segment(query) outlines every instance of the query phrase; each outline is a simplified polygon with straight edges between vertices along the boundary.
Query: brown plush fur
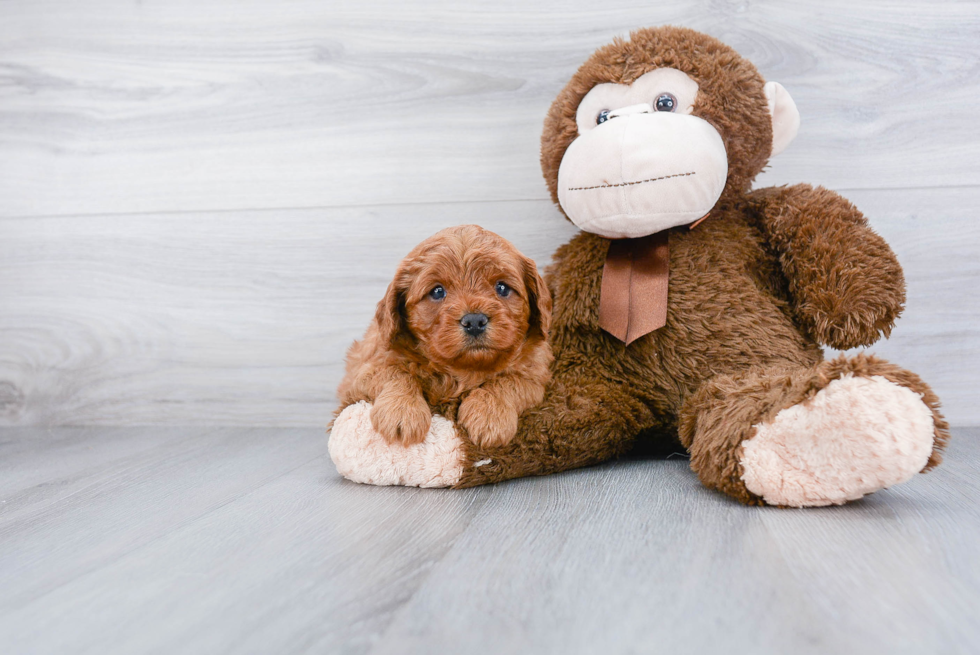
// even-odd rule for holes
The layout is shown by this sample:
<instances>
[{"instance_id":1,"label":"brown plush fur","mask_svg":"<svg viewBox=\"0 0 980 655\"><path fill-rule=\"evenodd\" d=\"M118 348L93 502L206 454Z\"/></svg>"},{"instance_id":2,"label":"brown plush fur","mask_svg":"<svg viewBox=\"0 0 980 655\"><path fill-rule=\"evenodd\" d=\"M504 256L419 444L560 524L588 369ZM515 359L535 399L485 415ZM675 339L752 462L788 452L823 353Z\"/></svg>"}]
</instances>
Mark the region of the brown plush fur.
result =
<instances>
[{"instance_id":1,"label":"brown plush fur","mask_svg":"<svg viewBox=\"0 0 980 655\"><path fill-rule=\"evenodd\" d=\"M663 27L634 31L628 40L617 39L596 51L578 70L554 101L546 117L541 142L541 166L553 200L558 203L557 182L559 166L565 151L578 134L575 118L577 108L582 99L595 85L607 82L629 84L644 74L657 68L670 67L684 72L698 83L699 89L693 112L718 130L726 147L730 164L728 181L721 202L741 197L768 161L772 139L772 129L763 88L765 82L753 66L729 47L711 37L686 28Z\"/></svg>"},{"instance_id":2,"label":"brown plush fur","mask_svg":"<svg viewBox=\"0 0 980 655\"><path fill-rule=\"evenodd\" d=\"M576 136L575 111L580 100L596 83L630 82L658 66L681 69L700 85L694 112L721 133L729 158L729 175L723 195L702 225L670 229L670 275L666 326L627 346L598 328L601 277L609 240L583 232L559 249L545 276L555 301L551 342L554 353L553 378L542 403L522 415L516 439L502 448L467 445L467 463L460 487L590 465L626 452L637 438L679 441L692 453L692 466L704 483L744 502L760 502L741 483L740 444L754 433L751 426L810 396L846 372L864 376L879 375L919 393L935 415L935 447L928 467L936 465L949 435L934 394L916 375L870 356L824 362L820 344L843 348L870 344L890 331L905 302L902 271L890 249L853 205L830 190L803 185L749 191L752 180L762 170L770 154L772 134L761 78L752 65L716 39L685 29L668 27L638 31L597 51L562 89L546 118L542 140L542 167L553 198L557 203L557 173L564 151Z\"/></svg>"},{"instance_id":3,"label":"brown plush fur","mask_svg":"<svg viewBox=\"0 0 980 655\"><path fill-rule=\"evenodd\" d=\"M809 368L780 365L749 369L736 374L714 377L686 401L680 416L680 441L690 450L691 466L706 486L718 489L748 504L764 504L762 499L748 491L742 482L742 443L755 435L755 425L772 421L781 410L809 400L834 380L848 374L864 377L879 376L915 391L932 411L934 423L934 450L924 470L931 469L941 461L939 453L948 440L948 425L938 410L939 400L928 386L916 375L878 358L862 354L851 358L841 356L831 361L823 361Z\"/></svg>"},{"instance_id":4,"label":"brown plush fur","mask_svg":"<svg viewBox=\"0 0 980 655\"><path fill-rule=\"evenodd\" d=\"M419 244L401 263L363 340L353 344L348 353L346 374L337 391L343 407L361 400L372 402L371 420L375 429L390 442L410 444L421 442L430 428L432 411L457 419L475 443L487 446L507 444L515 435L519 413L542 400L552 358L547 339L551 317L551 296L535 265L504 238L477 226L467 225L445 229ZM480 312L488 317L485 333L469 336L461 325L462 316ZM445 297L436 299L429 295L435 286L444 287ZM501 281L510 289L502 294L495 289Z\"/></svg>"}]
</instances>

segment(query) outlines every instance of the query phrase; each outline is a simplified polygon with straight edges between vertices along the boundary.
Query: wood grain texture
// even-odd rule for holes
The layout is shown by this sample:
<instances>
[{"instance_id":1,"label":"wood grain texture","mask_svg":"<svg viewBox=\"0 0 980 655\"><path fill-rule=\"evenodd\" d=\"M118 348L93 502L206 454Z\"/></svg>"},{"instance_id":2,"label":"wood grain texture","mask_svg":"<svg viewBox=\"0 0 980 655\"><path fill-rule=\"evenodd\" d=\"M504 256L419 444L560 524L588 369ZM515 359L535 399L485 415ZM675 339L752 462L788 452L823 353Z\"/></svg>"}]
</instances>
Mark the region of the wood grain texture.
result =
<instances>
[{"instance_id":1,"label":"wood grain texture","mask_svg":"<svg viewBox=\"0 0 980 655\"><path fill-rule=\"evenodd\" d=\"M0 651L7 653L436 653L862 653L968 653L980 649L975 609L980 601L980 566L975 555L980 529L980 430L956 429L946 462L934 472L844 507L795 510L744 507L699 485L684 459L622 461L557 475L462 491L364 487L340 479L326 456L324 435L305 429L195 429L180 433L170 428L66 429L0 429L0 467L20 481L0 488L0 503L21 498L14 516L0 513ZM86 460L65 468L81 448Z\"/></svg>"},{"instance_id":2,"label":"wood grain texture","mask_svg":"<svg viewBox=\"0 0 980 655\"><path fill-rule=\"evenodd\" d=\"M804 117L800 137L760 178L759 184L808 181L846 192L896 247L910 279L909 309L891 341L873 349L920 373L936 387L954 424L980 424L980 405L973 400L980 376L976 207L980 206L980 124L975 119L975 99L980 93L980 13L975 2L851 3L672 1L613 7L580 1L530 6L508 0L481 8L417 0L326 3L309 0L140 2L0 2L0 425L216 424L235 425L323 425L330 413L344 350L363 330L398 260L419 240L446 226L472 221L502 233L543 264L572 231L547 200L537 161L540 124L554 95L592 49L635 27L665 23L688 25L723 38L791 91Z\"/></svg>"},{"instance_id":3,"label":"wood grain texture","mask_svg":"<svg viewBox=\"0 0 980 655\"><path fill-rule=\"evenodd\" d=\"M280 2L224 0L137 3L103 0L0 3L0 216L125 213L547 198L537 162L540 127L551 100L592 49L637 27L669 23L687 25L723 39L792 92L805 121L799 138L764 177L767 184L803 180L843 189L976 185L980 169L980 126L975 119L975 100L980 94L980 13L973 2L792 2L668 1L612 7L587 0L534 5L508 0L481 7L419 0L373 0L355 3L284 0Z\"/></svg>"},{"instance_id":4,"label":"wood grain texture","mask_svg":"<svg viewBox=\"0 0 980 655\"><path fill-rule=\"evenodd\" d=\"M401 258L420 240L449 225L473 221L515 240L525 252L543 262L574 230L548 203L541 202L449 204L268 212L15 219L0 220L0 294L4 309L0 316L0 415L6 424L144 424L327 425L347 346L362 335Z\"/></svg>"},{"instance_id":5,"label":"wood grain texture","mask_svg":"<svg viewBox=\"0 0 980 655\"><path fill-rule=\"evenodd\" d=\"M0 421L6 424L123 424L325 425L332 411L346 347L363 333L400 259L421 239L448 225L474 221L502 234L543 265L574 230L546 200L504 203L457 203L286 211L14 219L0 219L0 299ZM935 386L954 425L980 424L975 390L980 387L980 263L978 259L980 188L961 189L851 192L849 196L893 246L906 269L909 288L908 307L890 340L870 349L917 372Z\"/></svg>"},{"instance_id":6,"label":"wood grain texture","mask_svg":"<svg viewBox=\"0 0 980 655\"><path fill-rule=\"evenodd\" d=\"M0 565L1 613L22 606L30 600L131 551L136 551L175 529L263 485L267 481L309 461L313 452L322 452L318 443L307 435L258 429L215 432L204 429L173 428L135 442L131 434L125 447L119 448L118 428L109 432L105 440L89 432L62 433L53 448L41 446L47 440L34 438L31 458L2 465L21 479L27 472L31 478L5 483L0 514L0 542L4 542L4 563ZM40 552L61 553L57 561L44 561L37 557ZM90 451L81 459L73 451L81 444ZM37 468L43 469L48 477L38 480Z\"/></svg>"}]
</instances>

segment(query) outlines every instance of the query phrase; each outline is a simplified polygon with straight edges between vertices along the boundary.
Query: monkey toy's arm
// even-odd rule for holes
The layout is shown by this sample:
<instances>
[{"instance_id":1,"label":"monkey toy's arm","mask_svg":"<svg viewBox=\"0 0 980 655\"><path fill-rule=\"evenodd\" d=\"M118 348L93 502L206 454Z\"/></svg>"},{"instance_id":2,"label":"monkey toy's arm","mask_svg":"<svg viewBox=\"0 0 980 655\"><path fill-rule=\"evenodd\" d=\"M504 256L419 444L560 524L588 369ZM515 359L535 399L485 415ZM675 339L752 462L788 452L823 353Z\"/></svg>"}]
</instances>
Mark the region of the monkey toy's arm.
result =
<instances>
[{"instance_id":1,"label":"monkey toy's arm","mask_svg":"<svg viewBox=\"0 0 980 655\"><path fill-rule=\"evenodd\" d=\"M839 349L870 345L890 332L904 305L905 285L902 270L893 252L882 238L872 231L863 215L848 201L833 191L804 184L791 186L766 188L749 194L750 204L779 259L795 309L798 322L820 343Z\"/></svg>"},{"instance_id":2,"label":"monkey toy's arm","mask_svg":"<svg viewBox=\"0 0 980 655\"><path fill-rule=\"evenodd\" d=\"M622 454L629 450L637 433L656 426L656 420L650 409L641 399L630 393L628 385L617 382L595 366L575 365L565 366L566 362L558 361L559 368L547 389L543 402L521 415L515 440L505 445L497 447L479 446L466 439L463 443L466 465L456 487L470 487L520 477L548 474L599 463Z\"/></svg>"},{"instance_id":3,"label":"monkey toy's arm","mask_svg":"<svg viewBox=\"0 0 980 655\"><path fill-rule=\"evenodd\" d=\"M406 445L392 444L372 428L370 418L371 405L365 402L354 403L343 410L335 421L329 442L329 453L342 476L359 483L431 487L470 487L526 476L548 474L602 462L627 451L638 433L651 429L669 432L670 426L663 425L643 399L631 392L629 386L595 364L589 365L574 356L559 355L555 372L541 404L521 414L515 438L507 444L496 446L480 446L463 430L464 426L437 415L433 417L430 431L422 442ZM597 335L581 334L588 341Z\"/></svg>"}]
</instances>

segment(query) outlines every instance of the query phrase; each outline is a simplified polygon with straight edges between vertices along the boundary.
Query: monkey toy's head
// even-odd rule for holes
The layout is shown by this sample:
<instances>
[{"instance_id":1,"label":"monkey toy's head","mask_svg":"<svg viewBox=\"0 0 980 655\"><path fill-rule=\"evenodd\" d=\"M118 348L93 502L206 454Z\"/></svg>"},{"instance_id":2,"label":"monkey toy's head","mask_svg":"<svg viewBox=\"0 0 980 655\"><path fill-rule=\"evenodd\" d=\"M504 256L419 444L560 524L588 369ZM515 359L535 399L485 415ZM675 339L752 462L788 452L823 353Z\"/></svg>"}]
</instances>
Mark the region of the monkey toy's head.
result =
<instances>
[{"instance_id":1,"label":"monkey toy's head","mask_svg":"<svg viewBox=\"0 0 980 655\"><path fill-rule=\"evenodd\" d=\"M662 27L634 31L628 41L619 39L595 52L575 74L553 103L543 126L541 164L552 195L567 217L584 231L613 239L645 236L705 217L721 198L732 200L748 191L754 177L762 170L771 155L779 153L796 135L800 116L790 95L776 82L765 83L754 67L727 46L713 38L686 28Z\"/></svg>"}]
</instances>

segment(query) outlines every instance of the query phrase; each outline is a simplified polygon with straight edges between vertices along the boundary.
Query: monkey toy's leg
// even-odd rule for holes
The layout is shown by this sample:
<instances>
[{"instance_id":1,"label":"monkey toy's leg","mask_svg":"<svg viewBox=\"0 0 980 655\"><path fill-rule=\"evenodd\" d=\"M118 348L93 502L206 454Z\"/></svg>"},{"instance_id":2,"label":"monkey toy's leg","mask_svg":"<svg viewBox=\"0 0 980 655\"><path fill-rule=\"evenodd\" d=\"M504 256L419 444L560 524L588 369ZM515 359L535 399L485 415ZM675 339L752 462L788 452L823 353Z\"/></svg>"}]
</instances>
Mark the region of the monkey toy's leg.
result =
<instances>
[{"instance_id":1,"label":"monkey toy's leg","mask_svg":"<svg viewBox=\"0 0 980 655\"><path fill-rule=\"evenodd\" d=\"M628 450L635 435L657 425L654 416L647 404L629 393L626 386L597 377L595 371L570 367L556 373L541 404L521 416L517 436L505 446L481 448L474 445L457 426L443 417L434 417L432 427L423 443L407 447L388 443L372 430L369 418L370 405L363 402L346 407L335 421L329 443L330 454L340 473L351 480L368 484L437 487L455 486L466 487L531 475L541 475L601 462Z\"/></svg>"},{"instance_id":2,"label":"monkey toy's leg","mask_svg":"<svg viewBox=\"0 0 980 655\"><path fill-rule=\"evenodd\" d=\"M722 491L745 503L799 507L840 504L907 480L916 473L936 466L949 435L946 422L938 411L938 398L918 376L880 359L862 355L822 362L811 368L773 366L756 368L731 376L719 376L708 381L684 403L679 422L681 440L691 453L691 466L705 485Z\"/></svg>"}]
</instances>

